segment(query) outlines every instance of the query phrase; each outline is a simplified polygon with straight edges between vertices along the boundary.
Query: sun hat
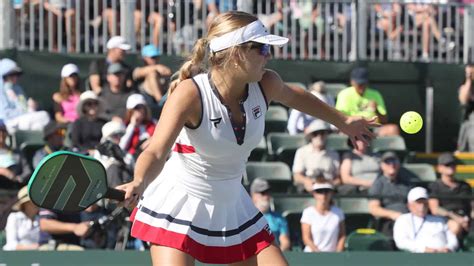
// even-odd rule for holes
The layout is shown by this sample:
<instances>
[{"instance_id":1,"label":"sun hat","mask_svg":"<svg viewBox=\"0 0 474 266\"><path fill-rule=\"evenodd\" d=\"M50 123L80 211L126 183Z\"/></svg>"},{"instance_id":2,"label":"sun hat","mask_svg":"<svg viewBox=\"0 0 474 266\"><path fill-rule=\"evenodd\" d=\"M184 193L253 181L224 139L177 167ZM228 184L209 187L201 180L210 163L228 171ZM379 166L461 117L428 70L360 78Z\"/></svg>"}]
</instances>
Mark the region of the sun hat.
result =
<instances>
[{"instance_id":1,"label":"sun hat","mask_svg":"<svg viewBox=\"0 0 474 266\"><path fill-rule=\"evenodd\" d=\"M126 51L131 49L131 45L126 42L125 38L124 38L121 36L113 36L108 40L107 45L106 44L107 49L119 48Z\"/></svg>"},{"instance_id":2,"label":"sun hat","mask_svg":"<svg viewBox=\"0 0 474 266\"><path fill-rule=\"evenodd\" d=\"M21 205L22 205L27 202L30 201L30 198L28 194L28 190L27 186L25 186L19 190L17 194L18 201L12 206L12 210L16 211L20 211Z\"/></svg>"}]
</instances>

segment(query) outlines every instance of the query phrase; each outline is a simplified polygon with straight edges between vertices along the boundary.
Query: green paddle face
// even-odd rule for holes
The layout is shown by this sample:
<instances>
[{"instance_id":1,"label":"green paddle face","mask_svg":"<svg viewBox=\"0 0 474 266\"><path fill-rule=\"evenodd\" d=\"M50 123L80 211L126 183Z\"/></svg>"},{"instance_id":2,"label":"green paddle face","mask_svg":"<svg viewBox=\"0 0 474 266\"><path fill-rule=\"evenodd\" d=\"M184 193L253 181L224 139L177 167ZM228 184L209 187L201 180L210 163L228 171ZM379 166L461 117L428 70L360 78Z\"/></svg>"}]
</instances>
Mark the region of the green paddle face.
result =
<instances>
[{"instance_id":1,"label":"green paddle face","mask_svg":"<svg viewBox=\"0 0 474 266\"><path fill-rule=\"evenodd\" d=\"M83 210L105 196L108 192L106 171L100 162L90 157L65 151L60 151L51 154L44 158L35 170L29 182L28 187L29 195L33 203L41 207L56 211L67 212L77 212Z\"/></svg>"}]
</instances>

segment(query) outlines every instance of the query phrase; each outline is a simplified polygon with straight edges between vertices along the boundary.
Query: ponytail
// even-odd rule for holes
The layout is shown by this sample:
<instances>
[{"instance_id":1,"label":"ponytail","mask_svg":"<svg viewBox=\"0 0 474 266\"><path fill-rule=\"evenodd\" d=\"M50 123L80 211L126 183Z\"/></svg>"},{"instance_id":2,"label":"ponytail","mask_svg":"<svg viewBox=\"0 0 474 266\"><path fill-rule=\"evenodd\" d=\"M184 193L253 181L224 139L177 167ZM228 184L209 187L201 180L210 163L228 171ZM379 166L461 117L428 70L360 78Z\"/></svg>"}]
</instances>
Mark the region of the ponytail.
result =
<instances>
[{"instance_id":1,"label":"ponytail","mask_svg":"<svg viewBox=\"0 0 474 266\"><path fill-rule=\"evenodd\" d=\"M193 48L192 54L188 59L181 67L178 71L178 78L171 82L169 89L169 93L172 93L173 91L181 81L191 78L197 74L205 72L207 70L203 64L204 59L206 55L207 50L208 42L206 38L199 38L196 42Z\"/></svg>"}]
</instances>

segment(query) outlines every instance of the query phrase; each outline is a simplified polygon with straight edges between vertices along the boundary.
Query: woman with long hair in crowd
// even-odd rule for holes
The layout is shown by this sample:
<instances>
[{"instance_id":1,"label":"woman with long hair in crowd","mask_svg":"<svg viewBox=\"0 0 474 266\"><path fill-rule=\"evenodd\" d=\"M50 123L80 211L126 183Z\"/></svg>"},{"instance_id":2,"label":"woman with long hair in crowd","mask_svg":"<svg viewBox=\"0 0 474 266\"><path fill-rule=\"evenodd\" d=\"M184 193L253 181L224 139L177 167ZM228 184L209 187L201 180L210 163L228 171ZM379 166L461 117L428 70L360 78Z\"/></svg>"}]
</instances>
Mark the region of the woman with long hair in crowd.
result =
<instances>
[{"instance_id":1,"label":"woman with long hair in crowd","mask_svg":"<svg viewBox=\"0 0 474 266\"><path fill-rule=\"evenodd\" d=\"M79 86L80 82L79 73L79 68L74 64L67 64L62 67L61 73L61 78L59 92L54 93L52 98L54 102L54 112L55 120L59 123L71 123L78 119L79 115L76 110L81 92Z\"/></svg>"}]
</instances>

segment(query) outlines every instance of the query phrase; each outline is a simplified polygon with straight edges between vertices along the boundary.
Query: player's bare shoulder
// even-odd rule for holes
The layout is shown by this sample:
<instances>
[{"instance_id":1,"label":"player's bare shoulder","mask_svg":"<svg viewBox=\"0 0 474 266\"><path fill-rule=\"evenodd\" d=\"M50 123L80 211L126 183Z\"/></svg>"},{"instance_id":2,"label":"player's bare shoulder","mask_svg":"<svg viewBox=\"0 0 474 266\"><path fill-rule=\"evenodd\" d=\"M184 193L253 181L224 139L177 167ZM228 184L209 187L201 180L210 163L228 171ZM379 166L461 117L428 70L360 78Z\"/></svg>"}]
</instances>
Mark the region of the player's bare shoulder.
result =
<instances>
[{"instance_id":1,"label":"player's bare shoulder","mask_svg":"<svg viewBox=\"0 0 474 266\"><path fill-rule=\"evenodd\" d=\"M193 123L195 121L199 121L201 112L201 97L198 86L196 84L192 79L187 79L182 81L181 81L168 97L167 104L171 104L176 111L180 111L186 114L185 116Z\"/></svg>"},{"instance_id":2,"label":"player's bare shoulder","mask_svg":"<svg viewBox=\"0 0 474 266\"><path fill-rule=\"evenodd\" d=\"M280 94L284 85L283 81L278 73L270 69L266 69L265 73L264 74L260 83L261 84L266 96L271 100L275 98L275 95Z\"/></svg>"}]
</instances>

